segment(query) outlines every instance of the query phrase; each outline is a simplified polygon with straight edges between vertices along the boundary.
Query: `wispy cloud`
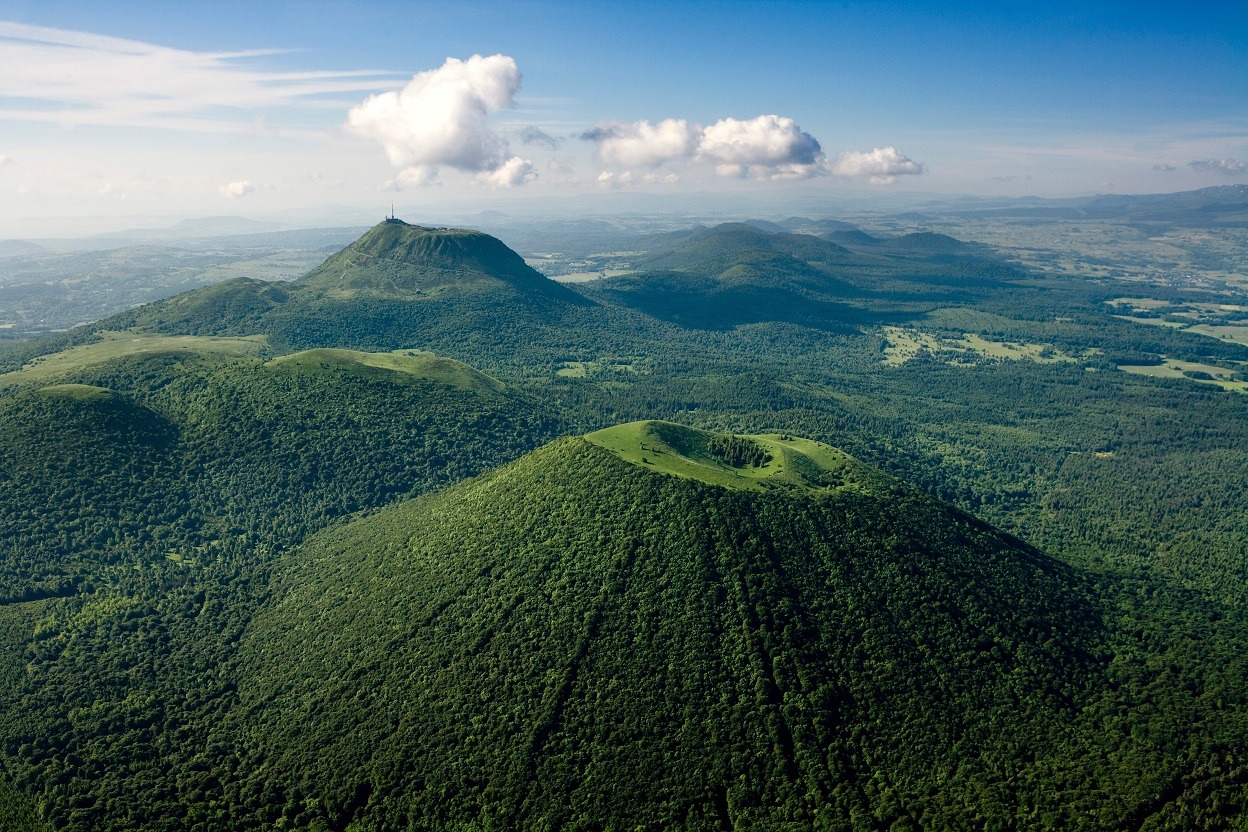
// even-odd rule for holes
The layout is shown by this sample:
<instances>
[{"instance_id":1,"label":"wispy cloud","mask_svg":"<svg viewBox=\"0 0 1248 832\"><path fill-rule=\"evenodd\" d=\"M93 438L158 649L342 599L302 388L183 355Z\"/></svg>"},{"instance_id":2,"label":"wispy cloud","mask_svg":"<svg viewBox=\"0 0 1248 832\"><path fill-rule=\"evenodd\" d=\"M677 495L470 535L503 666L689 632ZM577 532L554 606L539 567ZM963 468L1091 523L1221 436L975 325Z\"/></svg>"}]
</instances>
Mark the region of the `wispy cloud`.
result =
<instances>
[{"instance_id":1,"label":"wispy cloud","mask_svg":"<svg viewBox=\"0 0 1248 832\"><path fill-rule=\"evenodd\" d=\"M520 141L525 144L541 146L553 151L558 151L561 147L559 140L537 127L529 126L523 129L520 133Z\"/></svg>"},{"instance_id":2,"label":"wispy cloud","mask_svg":"<svg viewBox=\"0 0 1248 832\"><path fill-rule=\"evenodd\" d=\"M279 54L282 50L256 50L241 52L193 52L137 41L66 30L0 21L0 97L10 102L0 109L0 120L54 123L68 126L97 125L157 128L199 132L254 133L258 112L282 106L325 104L334 97L393 86L394 74L374 70L277 72L256 67L257 59Z\"/></svg>"},{"instance_id":3,"label":"wispy cloud","mask_svg":"<svg viewBox=\"0 0 1248 832\"><path fill-rule=\"evenodd\" d=\"M1219 159L1199 160L1189 162L1188 166L1194 170L1201 172L1214 172L1234 176L1248 173L1248 163L1238 159L1228 158Z\"/></svg>"}]
</instances>

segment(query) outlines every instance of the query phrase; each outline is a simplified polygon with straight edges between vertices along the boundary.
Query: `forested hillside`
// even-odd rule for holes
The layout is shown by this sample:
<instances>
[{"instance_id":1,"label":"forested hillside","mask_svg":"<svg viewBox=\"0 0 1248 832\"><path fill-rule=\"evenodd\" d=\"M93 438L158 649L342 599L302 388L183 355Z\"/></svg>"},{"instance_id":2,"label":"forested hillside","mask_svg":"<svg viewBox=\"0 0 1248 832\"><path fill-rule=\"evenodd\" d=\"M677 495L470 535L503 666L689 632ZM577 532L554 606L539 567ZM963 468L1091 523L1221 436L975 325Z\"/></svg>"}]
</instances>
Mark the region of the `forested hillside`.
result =
<instances>
[{"instance_id":1,"label":"forested hillside","mask_svg":"<svg viewBox=\"0 0 1248 832\"><path fill-rule=\"evenodd\" d=\"M1248 349L1235 340L1115 315L1120 287L1004 265L984 247L936 234L868 235L843 222L793 219L663 234L629 273L575 289L549 281L493 236L387 221L296 283L231 280L0 353L0 820L19 829L118 830L621 828L756 829L1230 829L1242 824L1248 797L1248 523L1242 510L1248 449L1242 381ZM1172 287L1164 302L1204 304L1204 294Z\"/></svg>"},{"instance_id":2,"label":"forested hillside","mask_svg":"<svg viewBox=\"0 0 1248 832\"><path fill-rule=\"evenodd\" d=\"M38 798L54 828L184 828L195 801L182 790L198 788L204 743L236 696L226 667L255 608L267 595L268 572L288 548L335 519L462 479L517 456L558 431L558 423L497 382L458 363L424 355L372 355L329 350L267 360L185 352L137 354L84 365L73 372L74 383L24 382L0 399L0 468L6 481L0 502L0 564L5 592L0 604L6 659L0 687L0 747L14 784Z\"/></svg>"},{"instance_id":3,"label":"forested hillside","mask_svg":"<svg viewBox=\"0 0 1248 832\"><path fill-rule=\"evenodd\" d=\"M760 494L652 471L581 440L563 440L494 474L420 502L402 505L308 543L279 579L277 599L244 638L241 723L258 726L248 758L267 761L248 783L251 800L286 783L296 813L287 823L440 829L479 824L504 828L737 828L750 825L836 828L855 819L890 824L906 817L928 826L963 823L979 813L1021 819L1021 803L1041 802L1045 818L1077 817L1092 794L1053 802L1044 767L1082 768L1088 760L1063 762L1064 736L1092 695L1105 637L1091 588L1067 568L886 478L857 474L855 484L824 486L818 459L780 441L790 468L803 459L807 485L781 479ZM1001 778L1031 780L1025 791L971 808ZM700 447L704 439L674 426L664 431L669 447ZM934 771L943 772L940 803L930 802ZM643 439L651 455L674 455Z\"/></svg>"}]
</instances>

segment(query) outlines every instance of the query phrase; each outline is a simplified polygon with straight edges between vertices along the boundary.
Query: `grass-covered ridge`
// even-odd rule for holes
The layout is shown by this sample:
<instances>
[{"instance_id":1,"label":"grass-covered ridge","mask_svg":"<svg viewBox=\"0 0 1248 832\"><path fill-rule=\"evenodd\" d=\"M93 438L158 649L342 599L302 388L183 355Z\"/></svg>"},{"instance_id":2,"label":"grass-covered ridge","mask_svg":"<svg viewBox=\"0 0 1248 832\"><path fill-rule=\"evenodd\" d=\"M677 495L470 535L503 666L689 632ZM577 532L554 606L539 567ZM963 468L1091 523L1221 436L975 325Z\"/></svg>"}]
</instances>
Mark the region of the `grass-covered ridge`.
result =
<instances>
[{"instance_id":1,"label":"grass-covered ridge","mask_svg":"<svg viewBox=\"0 0 1248 832\"><path fill-rule=\"evenodd\" d=\"M38 394L44 398L83 402L100 401L107 401L115 395L114 391L101 387L85 384L67 383L47 386L38 389Z\"/></svg>"},{"instance_id":2,"label":"grass-covered ridge","mask_svg":"<svg viewBox=\"0 0 1248 832\"><path fill-rule=\"evenodd\" d=\"M832 489L877 487L889 481L881 474L863 465L844 452L821 443L785 434L759 434L738 437L710 432L669 422L649 420L619 425L588 434L586 440L610 451L623 460L656 472L699 481L735 490L767 491L777 488L794 488L811 492L824 492ZM734 465L731 455L718 448L733 445L755 449L756 457Z\"/></svg>"},{"instance_id":3,"label":"grass-covered ridge","mask_svg":"<svg viewBox=\"0 0 1248 832\"><path fill-rule=\"evenodd\" d=\"M19 370L0 375L0 386L10 383L35 382L67 376L114 360L131 356L170 354L189 356L230 357L257 357L267 349L266 338L262 335L239 337L222 337L183 335L166 335L127 331L106 331L100 333L95 341L31 359Z\"/></svg>"},{"instance_id":4,"label":"grass-covered ridge","mask_svg":"<svg viewBox=\"0 0 1248 832\"><path fill-rule=\"evenodd\" d=\"M505 389L501 382L460 362L420 350L400 350L378 353L344 349L324 348L303 351L277 357L265 363L265 367L275 372L290 371L330 376L344 374L367 378L376 378L400 384L408 381L427 380L459 389L480 393L497 393Z\"/></svg>"}]
</instances>

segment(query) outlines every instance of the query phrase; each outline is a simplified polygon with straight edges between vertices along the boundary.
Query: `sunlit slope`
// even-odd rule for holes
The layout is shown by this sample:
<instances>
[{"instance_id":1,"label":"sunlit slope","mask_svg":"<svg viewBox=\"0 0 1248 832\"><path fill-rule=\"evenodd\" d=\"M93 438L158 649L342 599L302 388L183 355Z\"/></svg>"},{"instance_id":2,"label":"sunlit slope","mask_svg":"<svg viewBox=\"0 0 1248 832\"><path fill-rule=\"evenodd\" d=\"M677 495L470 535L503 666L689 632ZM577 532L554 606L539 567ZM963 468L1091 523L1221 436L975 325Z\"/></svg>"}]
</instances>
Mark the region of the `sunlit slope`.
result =
<instances>
[{"instance_id":1,"label":"sunlit slope","mask_svg":"<svg viewBox=\"0 0 1248 832\"><path fill-rule=\"evenodd\" d=\"M227 336L265 335L277 352L322 347L386 350L432 347L441 350L464 342L513 344L537 326L548 326L593 304L583 296L535 271L500 240L475 230L418 227L397 220L380 223L296 282L276 284L242 278L180 295L111 318L104 323L112 328L152 333Z\"/></svg>"},{"instance_id":2,"label":"sunlit slope","mask_svg":"<svg viewBox=\"0 0 1248 832\"><path fill-rule=\"evenodd\" d=\"M0 396L0 785L9 782L41 810L54 830L226 829L233 803L220 792L231 773L219 727L237 695L230 673L240 631L266 597L269 572L291 547L335 520L464 479L516 458L564 430L529 399L459 362L426 353L305 352L273 359L179 349L168 352L135 352L100 361L76 362L74 371L12 383ZM9 799L0 787L0 816Z\"/></svg>"},{"instance_id":3,"label":"sunlit slope","mask_svg":"<svg viewBox=\"0 0 1248 832\"><path fill-rule=\"evenodd\" d=\"M463 229L428 228L397 221L387 221L378 225L297 282L301 285L322 289L343 295L355 293L435 297L442 294L506 293L529 297L540 297L574 303L582 301L579 296L529 267L521 257L496 238L481 232Z\"/></svg>"},{"instance_id":4,"label":"sunlit slope","mask_svg":"<svg viewBox=\"0 0 1248 832\"><path fill-rule=\"evenodd\" d=\"M586 440L609 450L622 459L658 472L696 480L736 490L755 490L794 489L815 493L842 488L885 488L894 481L859 463L844 452L826 445L790 435L774 434L743 436L726 436L661 421L642 421L617 426L588 434Z\"/></svg>"},{"instance_id":5,"label":"sunlit slope","mask_svg":"<svg viewBox=\"0 0 1248 832\"><path fill-rule=\"evenodd\" d=\"M21 369L0 375L0 386L30 382L43 382L63 377L71 377L90 368L125 358L148 356L215 357L256 357L263 353L267 346L264 336L236 337L175 336L115 331L101 331L91 342L34 358L23 365Z\"/></svg>"},{"instance_id":6,"label":"sunlit slope","mask_svg":"<svg viewBox=\"0 0 1248 832\"><path fill-rule=\"evenodd\" d=\"M489 475L319 535L295 553L278 579L276 600L250 627L240 652L242 708L234 718L260 768L244 774L254 818L264 817L264 790L283 789L296 826L379 828L840 828L848 819L885 828L908 817L907 800L940 791L940 802L923 801L932 824L968 825L981 812L1023 823L1031 807L1085 806L1091 794L1058 794L1045 766L1070 767L1055 749L1090 682L1090 652L1100 636L1080 579L1043 555L821 445L772 435L744 440L773 454L769 472L720 471L708 446L716 436L659 423L644 423L554 442ZM734 459L755 456L738 444Z\"/></svg>"},{"instance_id":7,"label":"sunlit slope","mask_svg":"<svg viewBox=\"0 0 1248 832\"><path fill-rule=\"evenodd\" d=\"M345 349L321 348L284 355L271 360L264 366L272 372L291 372L332 377L344 374L364 378L378 379L397 384L431 382L477 393L499 393L505 389L501 382L460 362L428 352L412 350L399 350L386 353L374 353Z\"/></svg>"}]
</instances>

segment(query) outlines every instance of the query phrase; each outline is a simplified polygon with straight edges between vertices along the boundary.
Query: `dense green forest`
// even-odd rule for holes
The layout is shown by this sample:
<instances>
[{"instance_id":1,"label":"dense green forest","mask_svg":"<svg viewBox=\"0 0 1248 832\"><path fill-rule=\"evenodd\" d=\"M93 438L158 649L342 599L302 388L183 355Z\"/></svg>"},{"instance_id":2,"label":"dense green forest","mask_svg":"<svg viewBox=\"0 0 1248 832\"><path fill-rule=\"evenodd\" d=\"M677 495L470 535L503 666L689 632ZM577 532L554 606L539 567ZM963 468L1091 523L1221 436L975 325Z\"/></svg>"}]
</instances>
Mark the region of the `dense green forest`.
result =
<instances>
[{"instance_id":1,"label":"dense green forest","mask_svg":"<svg viewBox=\"0 0 1248 832\"><path fill-rule=\"evenodd\" d=\"M0 821L19 829L488 828L965 828L1230 829L1242 825L1248 798L1248 521L1244 517L1248 439L1243 395L1198 378L1151 378L1118 369L1170 360L1241 374L1248 349L1232 341L1119 319L1106 307L1122 287L1025 271L999 262L988 249L931 233L882 238L830 223L815 236L734 225L664 236L629 274L573 289L550 282L488 235L384 223L295 284L232 280L0 353L0 447ZM629 443L552 439L643 419L664 419L718 433L638 433ZM800 436L846 450L866 465L826 450L815 464L787 450Z\"/></svg>"}]
</instances>

